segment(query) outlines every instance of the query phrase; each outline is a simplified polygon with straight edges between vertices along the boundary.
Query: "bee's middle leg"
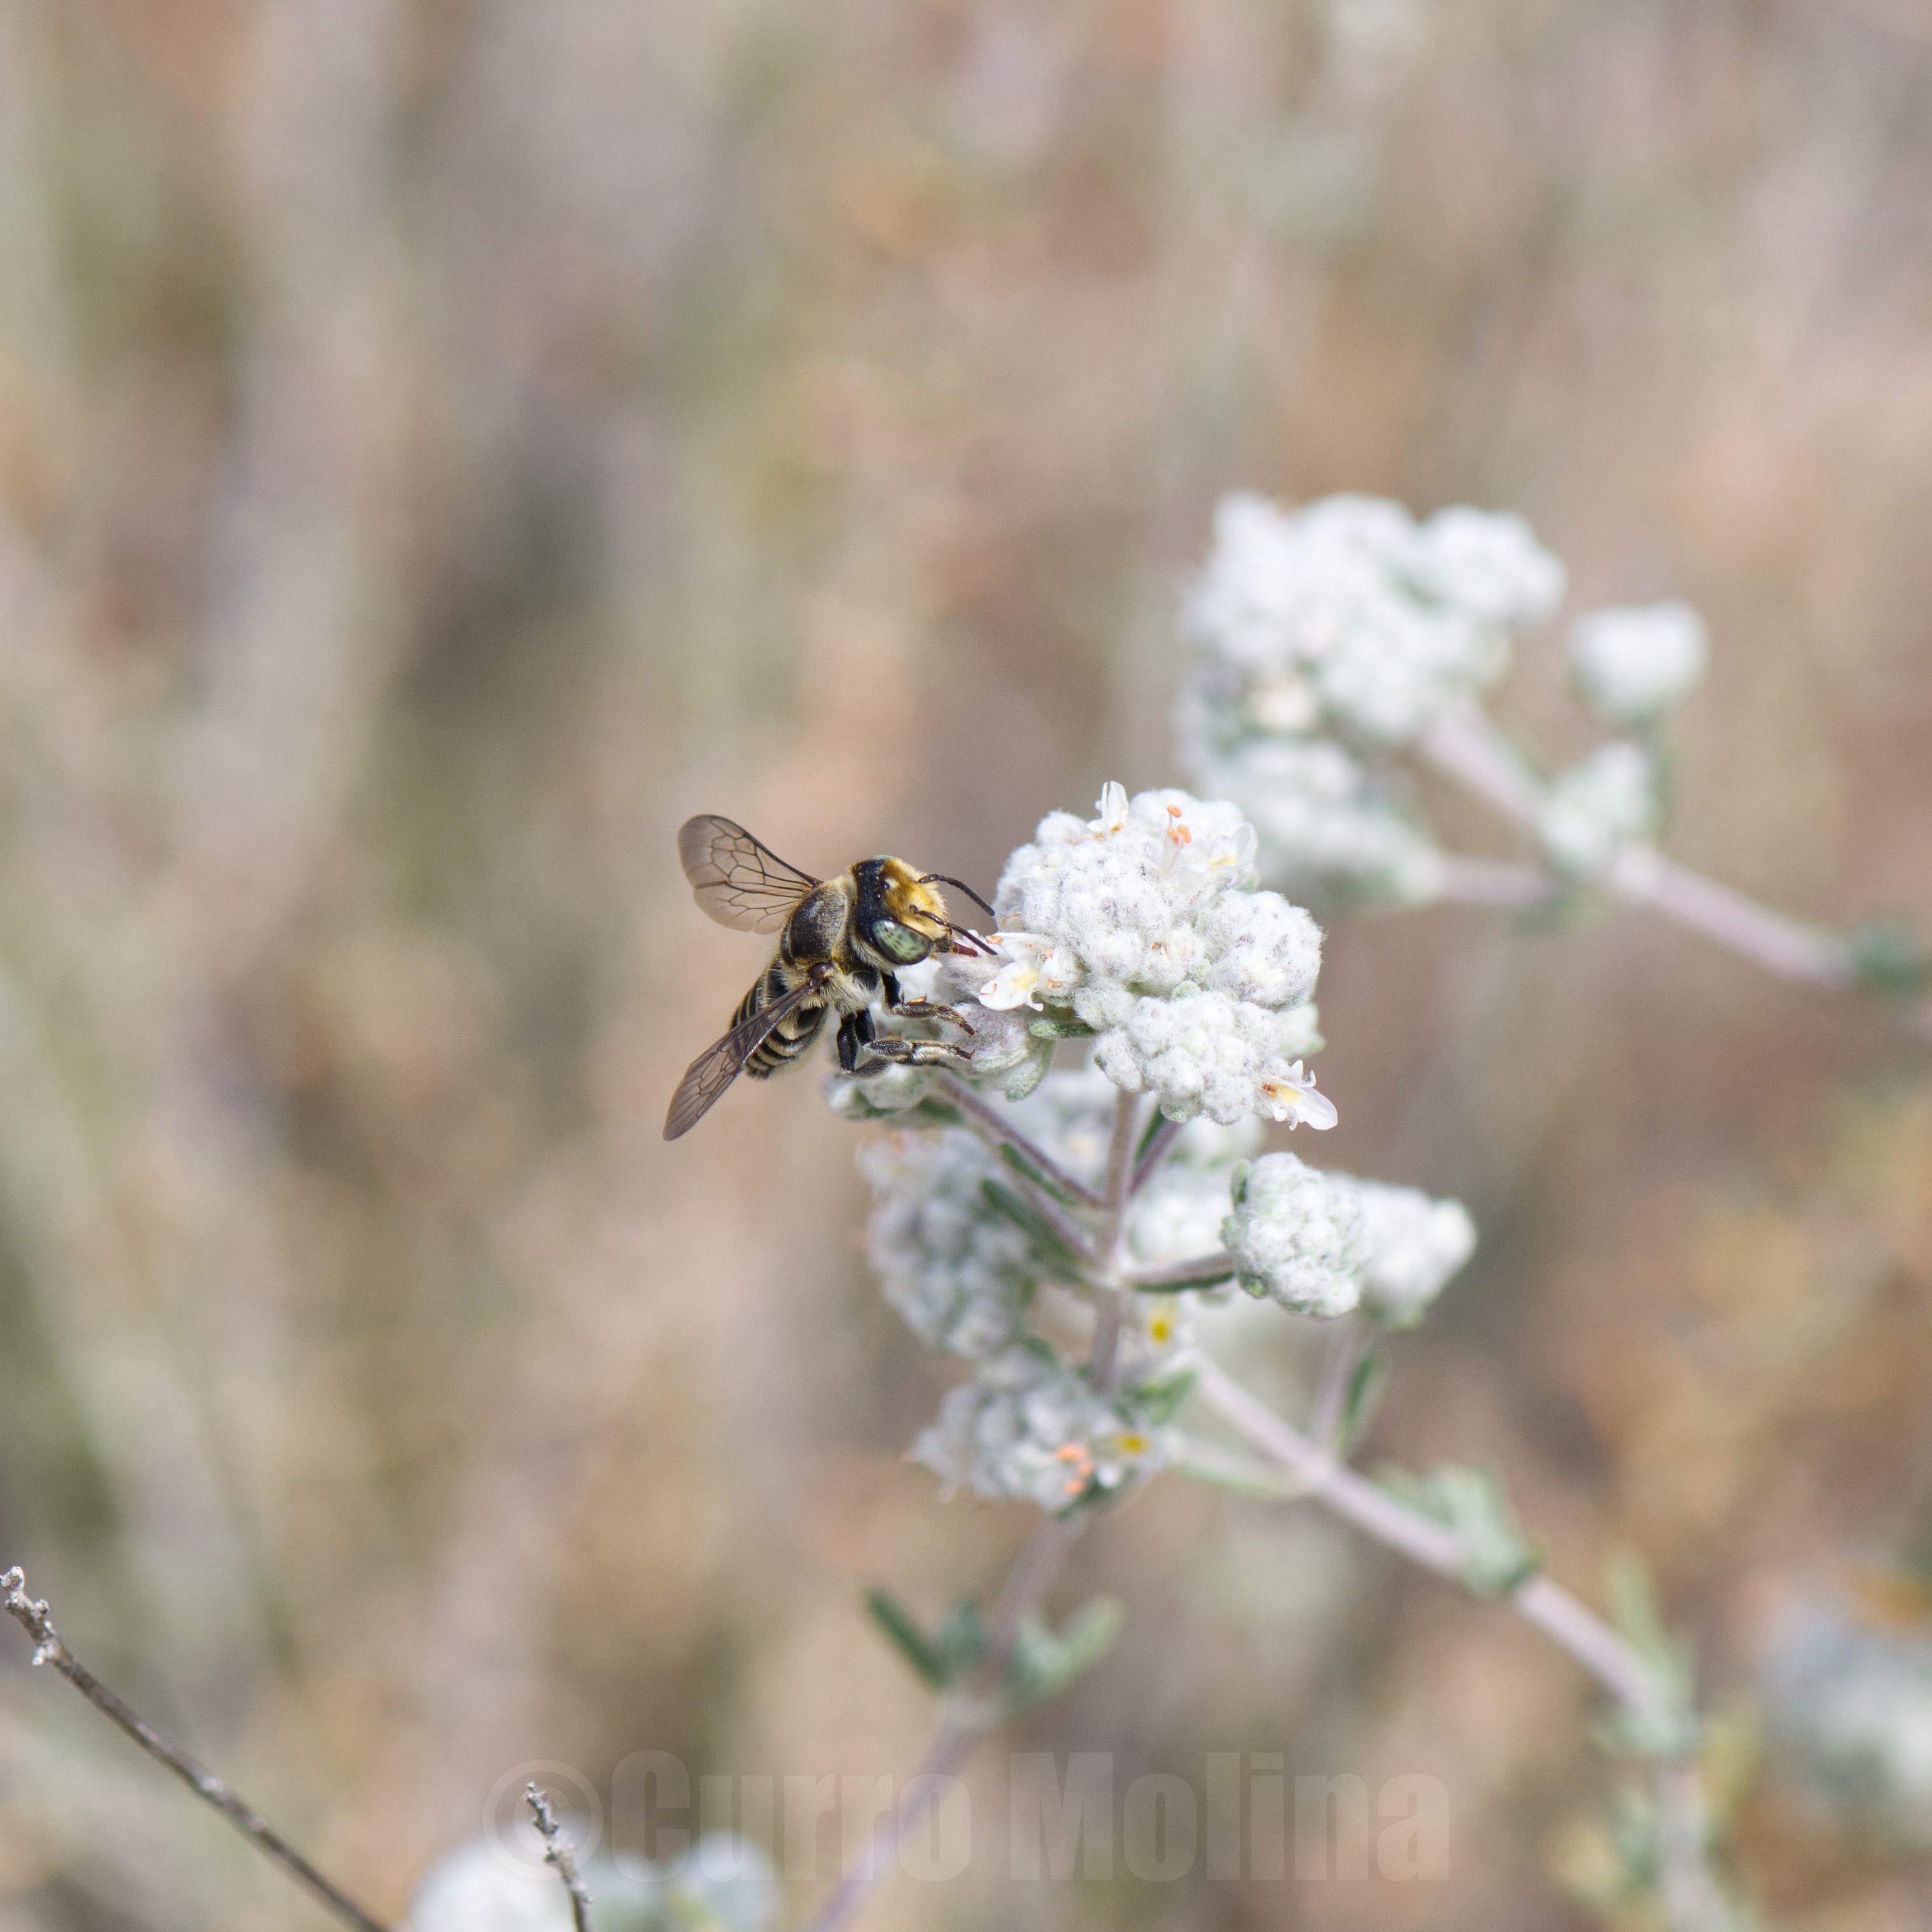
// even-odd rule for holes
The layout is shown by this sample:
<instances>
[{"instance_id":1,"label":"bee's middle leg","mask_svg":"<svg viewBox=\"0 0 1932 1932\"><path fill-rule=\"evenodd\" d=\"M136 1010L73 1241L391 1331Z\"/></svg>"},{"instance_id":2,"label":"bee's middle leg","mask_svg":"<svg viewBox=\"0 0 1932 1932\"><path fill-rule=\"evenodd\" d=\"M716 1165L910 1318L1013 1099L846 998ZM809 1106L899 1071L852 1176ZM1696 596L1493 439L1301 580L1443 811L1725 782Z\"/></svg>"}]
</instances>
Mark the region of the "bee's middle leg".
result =
<instances>
[{"instance_id":1,"label":"bee's middle leg","mask_svg":"<svg viewBox=\"0 0 1932 1932\"><path fill-rule=\"evenodd\" d=\"M839 1065L842 1071L850 1074L859 1072L861 1054L874 1045L874 1028L869 1009L862 1009L856 1012L847 1013L842 1018L837 1034L837 1046Z\"/></svg>"},{"instance_id":2,"label":"bee's middle leg","mask_svg":"<svg viewBox=\"0 0 1932 1932\"><path fill-rule=\"evenodd\" d=\"M957 1026L970 1036L975 1030L957 1008L950 1005L922 1000L901 1000L888 1006L887 1010L892 1016L932 1021L943 1021Z\"/></svg>"}]
</instances>

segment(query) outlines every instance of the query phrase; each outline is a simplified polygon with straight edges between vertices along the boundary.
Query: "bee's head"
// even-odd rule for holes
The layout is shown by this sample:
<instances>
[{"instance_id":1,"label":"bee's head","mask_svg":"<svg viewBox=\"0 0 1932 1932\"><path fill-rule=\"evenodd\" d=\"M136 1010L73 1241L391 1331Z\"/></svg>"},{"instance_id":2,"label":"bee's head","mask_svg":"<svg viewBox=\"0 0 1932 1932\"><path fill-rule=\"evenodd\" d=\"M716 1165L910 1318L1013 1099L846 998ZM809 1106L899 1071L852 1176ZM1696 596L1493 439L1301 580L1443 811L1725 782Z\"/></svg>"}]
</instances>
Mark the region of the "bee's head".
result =
<instances>
[{"instance_id":1,"label":"bee's head","mask_svg":"<svg viewBox=\"0 0 1932 1932\"><path fill-rule=\"evenodd\" d=\"M949 942L950 928L944 900L932 884L898 858L881 856L861 862L854 870L859 886L857 916L861 935L878 953L896 965L910 965L926 959L934 950L944 950Z\"/></svg>"}]
</instances>

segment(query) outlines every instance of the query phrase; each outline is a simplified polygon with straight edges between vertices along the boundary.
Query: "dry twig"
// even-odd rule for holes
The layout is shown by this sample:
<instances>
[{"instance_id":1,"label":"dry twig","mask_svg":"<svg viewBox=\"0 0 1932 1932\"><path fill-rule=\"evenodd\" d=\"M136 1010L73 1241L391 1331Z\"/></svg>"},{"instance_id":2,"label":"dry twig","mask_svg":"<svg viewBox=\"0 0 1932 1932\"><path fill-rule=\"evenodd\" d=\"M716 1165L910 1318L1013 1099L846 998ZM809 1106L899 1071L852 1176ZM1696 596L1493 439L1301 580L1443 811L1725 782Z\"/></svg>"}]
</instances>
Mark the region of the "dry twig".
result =
<instances>
[{"instance_id":1,"label":"dry twig","mask_svg":"<svg viewBox=\"0 0 1932 1932\"><path fill-rule=\"evenodd\" d=\"M50 1664L152 1758L170 1770L229 1820L241 1834L341 1922L361 1932L388 1932L380 1922L347 1897L214 1774L165 1740L74 1658L54 1629L47 1603L28 1596L22 1570L16 1566L0 1578L6 1609L35 1641L34 1665Z\"/></svg>"}]
</instances>

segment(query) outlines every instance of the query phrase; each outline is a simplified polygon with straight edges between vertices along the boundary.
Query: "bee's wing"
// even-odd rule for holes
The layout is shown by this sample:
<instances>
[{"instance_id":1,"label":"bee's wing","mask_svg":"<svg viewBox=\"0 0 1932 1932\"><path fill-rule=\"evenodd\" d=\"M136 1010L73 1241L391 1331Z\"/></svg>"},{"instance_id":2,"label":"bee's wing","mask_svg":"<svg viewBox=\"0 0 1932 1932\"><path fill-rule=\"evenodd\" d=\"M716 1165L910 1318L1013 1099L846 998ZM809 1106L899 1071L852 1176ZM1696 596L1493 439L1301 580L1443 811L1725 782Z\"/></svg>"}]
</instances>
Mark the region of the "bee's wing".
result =
<instances>
[{"instance_id":1,"label":"bee's wing","mask_svg":"<svg viewBox=\"0 0 1932 1932\"><path fill-rule=\"evenodd\" d=\"M700 907L718 922L732 928L769 933L782 926L802 897L821 882L780 860L743 828L722 817L706 814L689 819L679 830L678 846L681 863Z\"/></svg>"},{"instance_id":2,"label":"bee's wing","mask_svg":"<svg viewBox=\"0 0 1932 1932\"><path fill-rule=\"evenodd\" d=\"M691 1064L674 1096L666 1118L663 1138L674 1140L689 1130L725 1090L756 1048L784 1018L806 1002L818 989L808 980L758 1010L711 1046Z\"/></svg>"}]
</instances>

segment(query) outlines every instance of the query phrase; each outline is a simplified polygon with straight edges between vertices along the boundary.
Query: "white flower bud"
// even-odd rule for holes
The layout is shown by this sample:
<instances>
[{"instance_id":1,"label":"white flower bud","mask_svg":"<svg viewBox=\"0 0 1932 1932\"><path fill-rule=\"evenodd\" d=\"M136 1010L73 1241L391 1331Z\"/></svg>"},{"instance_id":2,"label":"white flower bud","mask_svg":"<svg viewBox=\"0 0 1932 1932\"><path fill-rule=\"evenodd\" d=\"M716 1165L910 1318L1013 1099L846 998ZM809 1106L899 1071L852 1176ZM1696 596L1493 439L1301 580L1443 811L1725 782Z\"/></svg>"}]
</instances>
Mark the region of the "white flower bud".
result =
<instances>
[{"instance_id":1,"label":"white flower bud","mask_svg":"<svg viewBox=\"0 0 1932 1932\"><path fill-rule=\"evenodd\" d=\"M1674 600L1644 608L1608 608L1579 617L1568 632L1568 656L1577 692L1587 707L1606 724L1622 729L1636 729L1651 724L1680 704L1702 676L1707 656L1707 632L1700 616L1689 604Z\"/></svg>"},{"instance_id":2,"label":"white flower bud","mask_svg":"<svg viewBox=\"0 0 1932 1932\"><path fill-rule=\"evenodd\" d=\"M1652 837L1659 809L1652 762L1640 746L1619 740L1605 745L1552 780L1537 816L1536 830L1546 856L1558 872L1583 879L1600 873L1623 847Z\"/></svg>"},{"instance_id":3,"label":"white flower bud","mask_svg":"<svg viewBox=\"0 0 1932 1932\"><path fill-rule=\"evenodd\" d=\"M1233 1210L1222 1222L1222 1242L1237 1262L1239 1279L1252 1294L1269 1296L1294 1312L1326 1318L1346 1314L1360 1300L1360 1277L1370 1253L1361 1210L1355 1193L1287 1154L1274 1154L1236 1167L1232 1190Z\"/></svg>"}]
</instances>

